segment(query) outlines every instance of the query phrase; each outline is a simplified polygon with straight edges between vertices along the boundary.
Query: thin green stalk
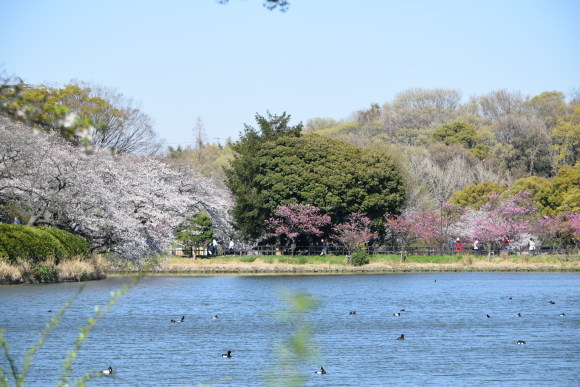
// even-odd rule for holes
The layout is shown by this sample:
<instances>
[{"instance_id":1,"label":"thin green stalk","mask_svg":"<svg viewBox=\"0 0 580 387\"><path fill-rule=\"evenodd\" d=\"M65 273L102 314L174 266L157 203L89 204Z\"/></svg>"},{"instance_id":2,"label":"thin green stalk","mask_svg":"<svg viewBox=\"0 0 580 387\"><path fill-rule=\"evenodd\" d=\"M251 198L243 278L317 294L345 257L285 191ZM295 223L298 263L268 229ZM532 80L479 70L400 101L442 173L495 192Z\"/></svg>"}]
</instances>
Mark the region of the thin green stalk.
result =
<instances>
[{"instance_id":1,"label":"thin green stalk","mask_svg":"<svg viewBox=\"0 0 580 387\"><path fill-rule=\"evenodd\" d=\"M316 350L312 343L312 338L314 331L312 324L305 319L309 311L316 306L316 302L309 294L295 294L287 293L280 296L287 304L288 306L278 311L278 319L284 322L288 322L294 325L294 334L276 345L275 349L278 359L278 365L273 368L265 377L268 385L293 386L302 386L305 379L298 370L300 364L317 359L318 355Z\"/></svg>"},{"instance_id":2,"label":"thin green stalk","mask_svg":"<svg viewBox=\"0 0 580 387\"><path fill-rule=\"evenodd\" d=\"M9 352L10 347L9 346L2 334L6 331L4 329L0 329L0 345L3 349L4 357L6 358L10 365L12 377L17 380L18 371L15 363ZM4 371L3 367L0 367L0 376L3 386L8 386L8 377Z\"/></svg>"},{"instance_id":3,"label":"thin green stalk","mask_svg":"<svg viewBox=\"0 0 580 387\"><path fill-rule=\"evenodd\" d=\"M68 354L63 363L64 368L61 374L61 378L58 383L59 386L68 386L69 382L69 376L71 372L73 362L77 359L77 354L83 343L88 337L93 328L102 316L109 311L109 309L117 303L119 299L138 283L142 276L139 276L134 278L130 284L117 291L112 291L110 294L110 298L108 304L102 308L95 306L95 316L87 318L87 324L84 326L79 328L79 335L75 342L72 350L67 351ZM84 376L75 380L75 385L80 385L84 386L86 382L96 376L95 374L88 373Z\"/></svg>"},{"instance_id":4,"label":"thin green stalk","mask_svg":"<svg viewBox=\"0 0 580 387\"><path fill-rule=\"evenodd\" d=\"M22 371L19 372L14 360L9 353L9 346L2 334L5 330L4 329L0 330L0 344L3 349L4 355L11 367L11 376L15 382L15 386L23 386L25 381L26 376L34 357L35 353L41 348L52 331L59 323L66 310L68 310L77 298L84 288L84 286L79 288L78 293L69 300L50 320L45 326L45 329L39 333L37 342L26 351L24 358ZM3 369L0 367L0 378L3 386L9 386L9 380Z\"/></svg>"}]
</instances>

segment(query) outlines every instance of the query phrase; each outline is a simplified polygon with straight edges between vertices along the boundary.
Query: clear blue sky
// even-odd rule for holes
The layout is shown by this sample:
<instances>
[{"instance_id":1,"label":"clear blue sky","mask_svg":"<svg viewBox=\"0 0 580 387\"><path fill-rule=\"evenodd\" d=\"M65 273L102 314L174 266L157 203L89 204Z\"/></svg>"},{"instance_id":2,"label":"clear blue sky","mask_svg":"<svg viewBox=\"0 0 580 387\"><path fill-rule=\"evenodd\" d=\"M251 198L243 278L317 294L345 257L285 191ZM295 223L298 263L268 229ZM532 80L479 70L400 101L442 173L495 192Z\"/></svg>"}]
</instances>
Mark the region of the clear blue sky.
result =
<instances>
[{"instance_id":1,"label":"clear blue sky","mask_svg":"<svg viewBox=\"0 0 580 387\"><path fill-rule=\"evenodd\" d=\"M18 75L27 83L61 86L73 78L110 87L140 102L142 110L153 118L157 133L172 145L191 143L197 118L202 118L209 140L237 138L245 123L255 126L254 113L290 113L293 124L316 117L342 119L374 102L382 104L393 99L396 94L410 88L452 88L462 90L465 99L502 88L532 96L544 91L557 90L569 94L580 86L580 0L414 0L290 0L289 12L267 11L260 0L232 0L224 6L213 0L0 0L0 68L8 75Z\"/></svg>"}]
</instances>

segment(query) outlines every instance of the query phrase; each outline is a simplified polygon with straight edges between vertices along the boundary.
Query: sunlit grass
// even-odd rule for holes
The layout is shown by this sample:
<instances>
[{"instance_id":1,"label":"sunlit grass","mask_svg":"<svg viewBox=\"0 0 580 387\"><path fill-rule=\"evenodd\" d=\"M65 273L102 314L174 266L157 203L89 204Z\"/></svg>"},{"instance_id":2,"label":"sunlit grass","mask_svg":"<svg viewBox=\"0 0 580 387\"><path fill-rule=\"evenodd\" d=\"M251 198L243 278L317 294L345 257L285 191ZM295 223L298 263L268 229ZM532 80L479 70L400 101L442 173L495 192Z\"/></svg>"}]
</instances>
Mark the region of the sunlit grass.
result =
<instances>
[{"instance_id":1,"label":"sunlit grass","mask_svg":"<svg viewBox=\"0 0 580 387\"><path fill-rule=\"evenodd\" d=\"M580 269L580 256L547 255L529 256L524 254L520 255L500 256L493 255L490 262L486 254L479 255L465 254L439 255L409 255L403 263L399 254L391 254L389 255L371 255L369 264L362 267L390 270L418 268L441 267L455 267L456 269L472 267L495 267L508 270L513 267L528 267L551 266L555 268L575 268ZM285 267L301 267L307 270L310 266L313 270L318 267L324 270L325 267L344 268L351 267L346 263L344 255L336 255L328 254L323 256L317 255L301 255L293 256L289 255L245 256L234 255L195 259L180 257L169 257L164 267L168 271L194 270L214 267L218 266L235 271L241 268L254 268L258 270L278 270L283 271Z\"/></svg>"},{"instance_id":2,"label":"sunlit grass","mask_svg":"<svg viewBox=\"0 0 580 387\"><path fill-rule=\"evenodd\" d=\"M104 269L103 262L98 256L94 256L89 259L82 257L75 257L56 264L53 258L34 264L24 260L18 260L12 263L0 260L0 283L16 284L18 283L51 282L64 282L79 281L104 278Z\"/></svg>"}]
</instances>

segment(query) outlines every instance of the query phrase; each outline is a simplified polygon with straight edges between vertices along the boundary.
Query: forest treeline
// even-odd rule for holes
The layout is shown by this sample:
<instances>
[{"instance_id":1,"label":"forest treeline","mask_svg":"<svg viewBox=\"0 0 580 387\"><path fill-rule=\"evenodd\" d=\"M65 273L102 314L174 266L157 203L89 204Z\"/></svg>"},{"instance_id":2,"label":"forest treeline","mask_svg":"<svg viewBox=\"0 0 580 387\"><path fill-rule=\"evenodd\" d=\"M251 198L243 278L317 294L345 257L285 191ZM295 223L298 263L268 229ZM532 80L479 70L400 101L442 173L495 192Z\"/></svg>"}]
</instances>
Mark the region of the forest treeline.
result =
<instances>
[{"instance_id":1,"label":"forest treeline","mask_svg":"<svg viewBox=\"0 0 580 387\"><path fill-rule=\"evenodd\" d=\"M537 216L554 217L567 214L562 220L569 228L580 206L578 151L580 138L580 101L577 95L567 99L563 92L549 91L532 97L501 90L463 102L460 91L411 89L398 94L392 101L353 113L348 120L316 118L292 126L290 114L255 114L256 126L244 124L237 141L228 140L226 144L210 144L201 119L196 122L192 146L163 149L148 116L121 94L103 87L75 81L61 88L26 84L7 78L0 85L1 112L0 129L0 214L5 222L18 215L29 225L45 225L64 229L87 238L93 251L112 253L131 258L161 253L181 235L181 239L200 212L209 218L214 239L240 238L252 243L277 238L278 243L295 239L281 233L276 236L267 226L281 208L293 203L314 207L330 217L334 225L346 224L355 217L369 219L367 234L375 236L375 243L384 243L386 237L399 238L387 220L428 211L438 214L442 226L444 204L476 211L486 206L502 207L494 197L510 198L525 192ZM331 224L316 237L331 237ZM439 234L439 243L450 235Z\"/></svg>"}]
</instances>

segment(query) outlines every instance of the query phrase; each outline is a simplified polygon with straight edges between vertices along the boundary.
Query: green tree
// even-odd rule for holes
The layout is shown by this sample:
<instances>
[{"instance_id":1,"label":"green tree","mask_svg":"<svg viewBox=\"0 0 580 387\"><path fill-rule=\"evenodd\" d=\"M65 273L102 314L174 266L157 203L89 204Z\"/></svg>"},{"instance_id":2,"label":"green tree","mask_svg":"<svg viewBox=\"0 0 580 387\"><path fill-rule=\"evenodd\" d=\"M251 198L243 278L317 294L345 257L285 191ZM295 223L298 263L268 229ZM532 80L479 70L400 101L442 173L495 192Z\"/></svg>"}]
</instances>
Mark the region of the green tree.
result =
<instances>
[{"instance_id":1,"label":"green tree","mask_svg":"<svg viewBox=\"0 0 580 387\"><path fill-rule=\"evenodd\" d=\"M374 221L380 223L385 213L399 213L404 200L404 190L402 180L398 170L387 153L357 147L337 140L333 140L315 135L299 137L280 137L267 142L258 154L258 166L254 180L256 196L254 204L258 207L253 214L267 214L253 218L253 229L262 233L264 220L272 217L276 207L290 203L311 204L321 209L337 223L344 222L352 212L360 212Z\"/></svg>"},{"instance_id":2,"label":"green tree","mask_svg":"<svg viewBox=\"0 0 580 387\"><path fill-rule=\"evenodd\" d=\"M566 114L567 106L564 93L556 91L546 91L532 98L529 102L529 104L538 116L542 118L549 129L551 129L557 124L558 120Z\"/></svg>"},{"instance_id":3,"label":"green tree","mask_svg":"<svg viewBox=\"0 0 580 387\"><path fill-rule=\"evenodd\" d=\"M452 122L454 123L445 124L441 126L432 133L435 140L443 142L447 145L454 144L459 144L466 148L474 148L476 139L476 129L474 125L464 122Z\"/></svg>"},{"instance_id":4,"label":"green tree","mask_svg":"<svg viewBox=\"0 0 580 387\"><path fill-rule=\"evenodd\" d=\"M294 126L290 125L291 116L284 113L280 116L267 113L267 118L256 113L255 118L259 128L244 124L244 132L240 134L240 140L230 145L235 153L229 167L225 169L226 179L226 184L231 191L234 198L234 205L231 211L235 226L243 237L254 238L262 234L265 228L264 220L273 216L273 210L278 204L272 207L266 207L263 202L259 185L256 181L259 177L258 167L259 161L258 153L264 148L267 141L286 136L297 137L301 136L302 122Z\"/></svg>"},{"instance_id":5,"label":"green tree","mask_svg":"<svg viewBox=\"0 0 580 387\"><path fill-rule=\"evenodd\" d=\"M531 194L532 200L538 203L537 208L540 213L550 213L551 204L550 201L550 196L553 190L553 185L551 181L543 177L531 176L529 177L517 179L514 183L506 192L506 195L513 196L521 192L527 192Z\"/></svg>"},{"instance_id":6,"label":"green tree","mask_svg":"<svg viewBox=\"0 0 580 387\"><path fill-rule=\"evenodd\" d=\"M553 208L555 213L566 212L573 212L580 211L580 166L574 166L576 167L562 168L558 171L558 175L553 179L553 190L549 199Z\"/></svg>"},{"instance_id":7,"label":"green tree","mask_svg":"<svg viewBox=\"0 0 580 387\"><path fill-rule=\"evenodd\" d=\"M177 238L184 246L200 246L207 243L207 244L211 243L213 236L213 231L211 218L203 211L192 216L177 234Z\"/></svg>"},{"instance_id":8,"label":"green tree","mask_svg":"<svg viewBox=\"0 0 580 387\"><path fill-rule=\"evenodd\" d=\"M52 130L60 130L65 137L74 137L70 130L62 130L72 126L88 122L92 124L92 131L85 136L95 145L111 148L118 153L139 152L153 154L159 150L160 144L152 127L152 122L149 116L140 111L132 100L113 90L101 86L78 82L74 82L61 88L50 87L43 85L38 86L22 84L9 88L5 88L0 96L0 100L10 100L10 106L4 110L15 111L17 115L21 115L25 112L27 120ZM11 94L17 94L18 98L10 98Z\"/></svg>"},{"instance_id":9,"label":"green tree","mask_svg":"<svg viewBox=\"0 0 580 387\"><path fill-rule=\"evenodd\" d=\"M488 197L491 195L498 195L504 192L508 188L506 186L487 181L482 183L468 186L461 190L454 193L449 201L452 203L464 208L470 207L476 210L488 202Z\"/></svg>"},{"instance_id":10,"label":"green tree","mask_svg":"<svg viewBox=\"0 0 580 387\"><path fill-rule=\"evenodd\" d=\"M569 114L562 118L558 119L557 124L552 130L553 148L555 152L556 159L555 161L557 166L566 165L574 165L580 161L580 103L578 103L571 114Z\"/></svg>"}]
</instances>

